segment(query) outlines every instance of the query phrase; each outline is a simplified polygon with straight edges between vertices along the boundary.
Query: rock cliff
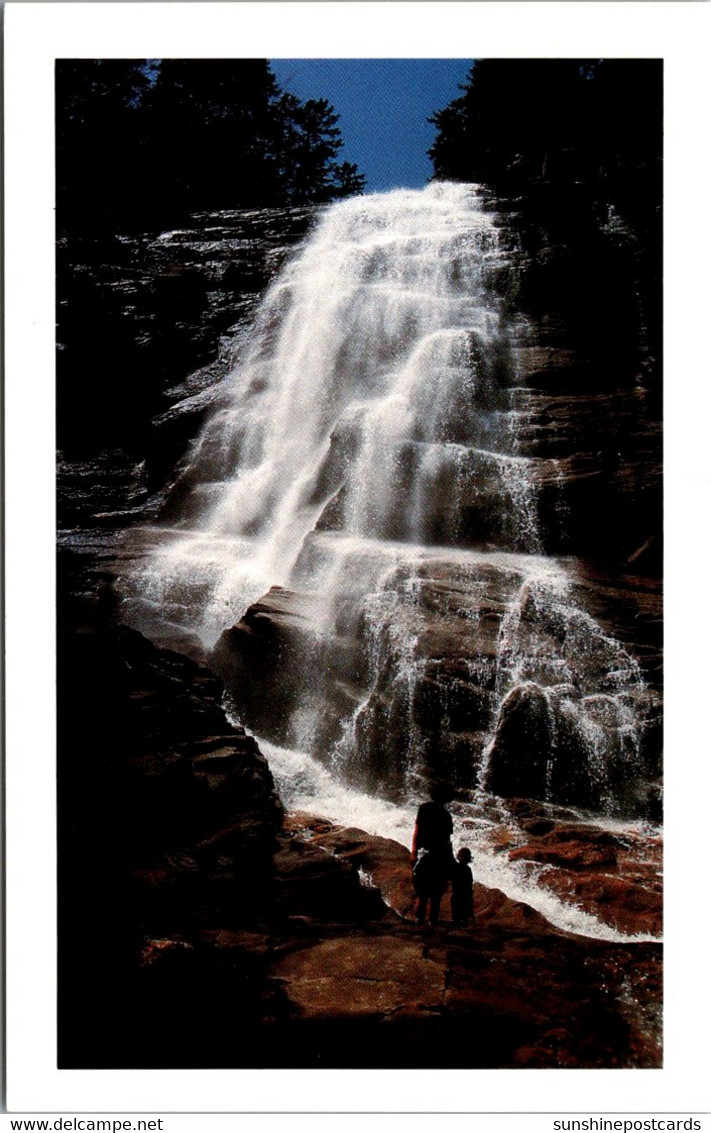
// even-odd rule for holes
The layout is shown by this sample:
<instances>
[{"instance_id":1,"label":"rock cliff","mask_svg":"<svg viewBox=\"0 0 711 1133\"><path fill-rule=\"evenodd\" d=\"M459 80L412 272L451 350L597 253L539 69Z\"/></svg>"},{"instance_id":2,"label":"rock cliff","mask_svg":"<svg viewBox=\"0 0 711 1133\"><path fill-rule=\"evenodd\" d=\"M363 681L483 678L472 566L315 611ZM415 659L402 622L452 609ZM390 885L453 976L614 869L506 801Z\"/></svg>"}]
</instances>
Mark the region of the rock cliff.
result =
<instances>
[{"instance_id":1,"label":"rock cliff","mask_svg":"<svg viewBox=\"0 0 711 1133\"><path fill-rule=\"evenodd\" d=\"M286 208L193 214L180 229L98 237L61 235L57 249L57 441L59 452L59 525L67 529L84 524L91 512L103 528L140 518L150 498L158 493L153 508L162 505L162 491L210 404L214 388L230 363L234 335L248 322L263 291L312 222L313 209Z\"/></svg>"}]
</instances>

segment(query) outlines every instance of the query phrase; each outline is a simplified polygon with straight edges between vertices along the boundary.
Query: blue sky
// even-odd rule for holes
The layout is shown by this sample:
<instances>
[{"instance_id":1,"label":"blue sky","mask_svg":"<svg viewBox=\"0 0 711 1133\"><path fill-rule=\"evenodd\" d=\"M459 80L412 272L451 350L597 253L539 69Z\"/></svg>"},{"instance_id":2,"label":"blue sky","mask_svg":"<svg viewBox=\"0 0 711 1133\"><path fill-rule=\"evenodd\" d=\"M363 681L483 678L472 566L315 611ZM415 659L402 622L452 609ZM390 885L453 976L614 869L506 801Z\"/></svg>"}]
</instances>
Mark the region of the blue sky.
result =
<instances>
[{"instance_id":1,"label":"blue sky","mask_svg":"<svg viewBox=\"0 0 711 1133\"><path fill-rule=\"evenodd\" d=\"M471 59L398 59L374 60L272 59L270 63L280 85L302 99L325 97L332 103L340 118L340 126L344 142L340 160L355 161L367 179L367 191L377 191L400 187L423 187L433 172L426 152L434 138L434 128L426 119L459 95L458 85L464 82L471 65Z\"/></svg>"}]
</instances>

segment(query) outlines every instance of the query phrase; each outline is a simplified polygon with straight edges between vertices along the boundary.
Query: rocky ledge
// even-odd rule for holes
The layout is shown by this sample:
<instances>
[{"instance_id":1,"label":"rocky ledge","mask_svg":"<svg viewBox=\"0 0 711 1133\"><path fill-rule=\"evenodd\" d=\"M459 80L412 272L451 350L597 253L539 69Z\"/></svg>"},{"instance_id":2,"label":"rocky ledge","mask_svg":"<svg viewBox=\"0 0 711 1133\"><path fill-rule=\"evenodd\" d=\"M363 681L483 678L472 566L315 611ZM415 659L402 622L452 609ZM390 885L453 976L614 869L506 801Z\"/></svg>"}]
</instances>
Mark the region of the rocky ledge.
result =
<instances>
[{"instance_id":1,"label":"rocky ledge","mask_svg":"<svg viewBox=\"0 0 711 1133\"><path fill-rule=\"evenodd\" d=\"M60 942L60 1067L619 1067L659 1065L660 946L653 943L608 943L559 932L532 909L476 884L474 928L417 930L412 919L408 851L397 843L301 814L284 816L268 767L251 737L229 724L220 706L221 685L209 671L184 656L155 648L137 633L123 629L75 630L60 637L59 826ZM506 852L568 853L572 867L573 843L562 828L530 833L530 847L509 847ZM580 880L601 864L589 848Z\"/></svg>"},{"instance_id":2,"label":"rocky ledge","mask_svg":"<svg viewBox=\"0 0 711 1133\"><path fill-rule=\"evenodd\" d=\"M627 935L660 936L662 932L662 835L652 827L642 831L631 826L608 829L581 821L571 821L570 816L553 819L531 800L515 799L508 804L514 820L506 829L507 835L498 848L512 861L535 863L543 867L538 883L561 897L565 902L582 908L610 927Z\"/></svg>"},{"instance_id":3,"label":"rocky ledge","mask_svg":"<svg viewBox=\"0 0 711 1133\"><path fill-rule=\"evenodd\" d=\"M407 850L395 843L300 813L287 818L275 857L274 904L268 925L244 930L213 927L151 941L143 956L143 985L151 991L178 978L184 993L217 967L224 973L223 995L241 1012L242 1029L220 1030L219 1045L207 1022L202 1031L200 1057L213 1050L209 1065L354 1068L463 1067L651 1067L659 1065L660 945L651 944L611 944L570 935L556 930L535 911L495 890L475 885L475 922L471 929L418 929L410 919L411 899ZM250 972L253 1015L244 1022L242 980ZM183 1059L190 1047L181 1040Z\"/></svg>"}]
</instances>

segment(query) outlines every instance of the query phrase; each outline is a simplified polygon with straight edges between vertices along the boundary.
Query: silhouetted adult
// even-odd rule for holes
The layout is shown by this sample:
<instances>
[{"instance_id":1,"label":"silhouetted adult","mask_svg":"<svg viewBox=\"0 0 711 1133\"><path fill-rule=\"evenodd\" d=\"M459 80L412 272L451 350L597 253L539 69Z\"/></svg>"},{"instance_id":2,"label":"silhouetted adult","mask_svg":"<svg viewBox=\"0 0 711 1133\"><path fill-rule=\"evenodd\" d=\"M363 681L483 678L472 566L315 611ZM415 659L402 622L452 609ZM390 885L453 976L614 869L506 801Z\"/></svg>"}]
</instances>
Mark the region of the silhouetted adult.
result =
<instances>
[{"instance_id":1,"label":"silhouetted adult","mask_svg":"<svg viewBox=\"0 0 711 1133\"><path fill-rule=\"evenodd\" d=\"M451 844L453 828L452 817L444 804L451 800L451 790L443 786L435 786L430 791L431 801L422 804L418 809L412 847L413 879L416 895L415 914L418 925L424 923L429 902L431 924L438 924L440 904L453 870L454 861Z\"/></svg>"}]
</instances>

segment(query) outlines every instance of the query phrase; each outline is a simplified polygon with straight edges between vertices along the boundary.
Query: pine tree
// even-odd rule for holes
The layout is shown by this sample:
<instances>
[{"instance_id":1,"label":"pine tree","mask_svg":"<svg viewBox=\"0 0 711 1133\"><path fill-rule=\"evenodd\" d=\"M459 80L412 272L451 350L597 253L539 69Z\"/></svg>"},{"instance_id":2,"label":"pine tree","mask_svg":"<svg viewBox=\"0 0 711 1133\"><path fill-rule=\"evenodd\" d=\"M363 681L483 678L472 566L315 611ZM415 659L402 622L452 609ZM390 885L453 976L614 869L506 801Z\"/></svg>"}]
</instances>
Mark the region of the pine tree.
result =
<instances>
[{"instance_id":1,"label":"pine tree","mask_svg":"<svg viewBox=\"0 0 711 1133\"><path fill-rule=\"evenodd\" d=\"M244 207L323 203L364 190L365 180L352 162L337 162L343 143L335 108L325 99L302 101L279 87L267 60L169 60L59 61L56 78L57 130L57 198L60 224L115 228L138 224L171 223L180 213Z\"/></svg>"}]
</instances>

